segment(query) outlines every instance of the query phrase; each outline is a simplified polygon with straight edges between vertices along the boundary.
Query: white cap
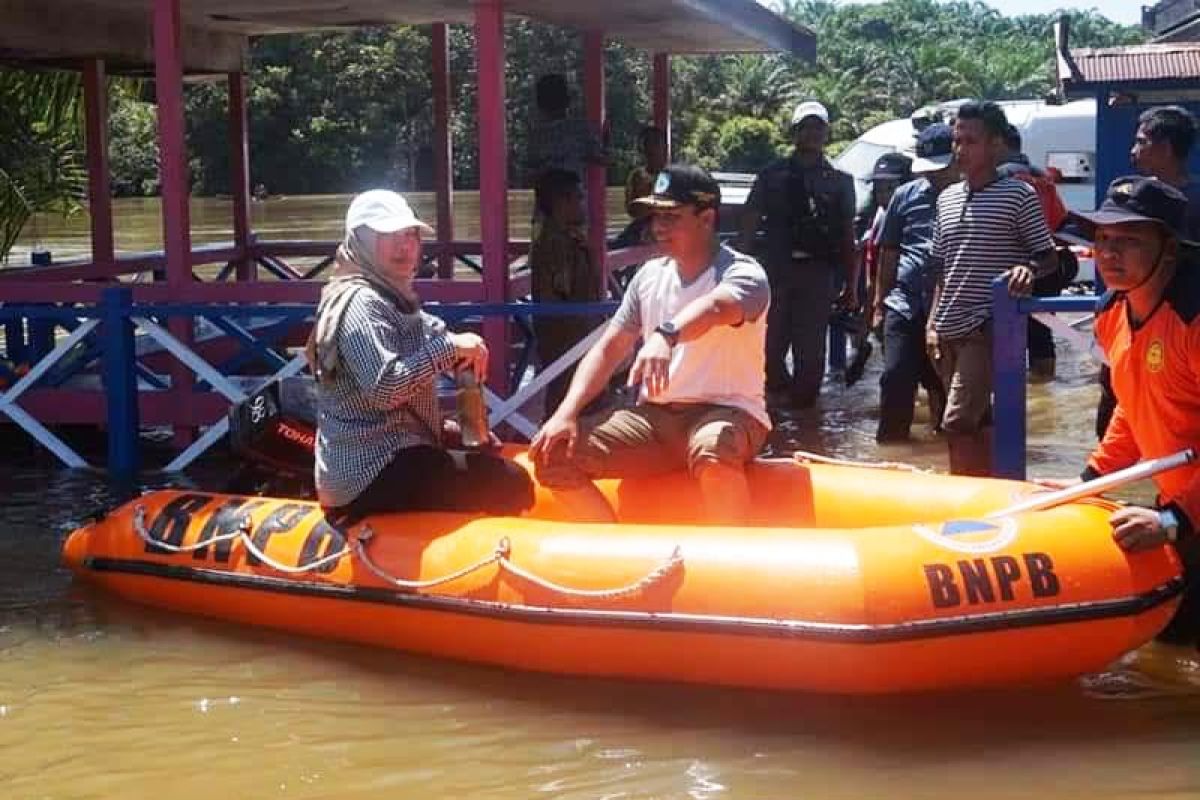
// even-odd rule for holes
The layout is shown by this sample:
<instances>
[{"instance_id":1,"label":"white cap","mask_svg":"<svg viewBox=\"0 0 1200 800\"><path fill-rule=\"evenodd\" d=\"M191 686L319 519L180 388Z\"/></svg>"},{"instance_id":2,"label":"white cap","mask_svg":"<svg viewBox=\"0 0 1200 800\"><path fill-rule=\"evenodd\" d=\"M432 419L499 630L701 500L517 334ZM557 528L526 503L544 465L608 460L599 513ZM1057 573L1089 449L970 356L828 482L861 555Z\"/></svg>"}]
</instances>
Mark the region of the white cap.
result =
<instances>
[{"instance_id":1,"label":"white cap","mask_svg":"<svg viewBox=\"0 0 1200 800\"><path fill-rule=\"evenodd\" d=\"M418 219L408 203L400 194L387 190L371 190L355 196L347 212L346 221L346 231L351 231L361 226L366 226L378 233L391 233L416 227L423 233L432 235L434 231L430 226Z\"/></svg>"},{"instance_id":2,"label":"white cap","mask_svg":"<svg viewBox=\"0 0 1200 800\"><path fill-rule=\"evenodd\" d=\"M792 125L798 125L805 119L809 117L816 117L828 125L829 121L829 115L827 109L820 102L814 101L804 101L797 106L792 117Z\"/></svg>"}]
</instances>

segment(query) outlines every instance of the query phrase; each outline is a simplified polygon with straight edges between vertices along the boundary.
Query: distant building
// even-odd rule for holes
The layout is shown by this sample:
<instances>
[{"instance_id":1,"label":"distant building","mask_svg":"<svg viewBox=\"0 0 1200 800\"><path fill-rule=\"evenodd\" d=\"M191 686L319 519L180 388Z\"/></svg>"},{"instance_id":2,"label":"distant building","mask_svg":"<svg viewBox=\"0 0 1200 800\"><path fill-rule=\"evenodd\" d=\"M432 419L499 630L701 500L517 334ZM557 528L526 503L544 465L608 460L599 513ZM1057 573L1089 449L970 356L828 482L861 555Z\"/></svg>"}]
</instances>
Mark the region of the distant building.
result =
<instances>
[{"instance_id":1,"label":"distant building","mask_svg":"<svg viewBox=\"0 0 1200 800\"><path fill-rule=\"evenodd\" d=\"M1142 7L1142 27L1154 35L1156 42L1200 41L1200 0L1163 0L1155 5Z\"/></svg>"}]
</instances>

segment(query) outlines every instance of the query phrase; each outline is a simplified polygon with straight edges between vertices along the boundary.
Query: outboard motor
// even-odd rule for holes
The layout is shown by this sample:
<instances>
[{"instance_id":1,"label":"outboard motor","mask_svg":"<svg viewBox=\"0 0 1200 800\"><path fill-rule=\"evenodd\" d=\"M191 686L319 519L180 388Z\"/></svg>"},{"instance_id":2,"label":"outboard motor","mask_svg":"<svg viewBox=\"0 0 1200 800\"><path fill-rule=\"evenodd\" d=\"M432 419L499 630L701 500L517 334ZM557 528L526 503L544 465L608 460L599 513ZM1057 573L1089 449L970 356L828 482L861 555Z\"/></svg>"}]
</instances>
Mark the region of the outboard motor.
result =
<instances>
[{"instance_id":1,"label":"outboard motor","mask_svg":"<svg viewBox=\"0 0 1200 800\"><path fill-rule=\"evenodd\" d=\"M229 410L229 438L234 455L243 463L229 490L241 494L269 494L275 496L310 498L314 496L313 477L316 430L316 384L311 377L301 376L271 382Z\"/></svg>"}]
</instances>

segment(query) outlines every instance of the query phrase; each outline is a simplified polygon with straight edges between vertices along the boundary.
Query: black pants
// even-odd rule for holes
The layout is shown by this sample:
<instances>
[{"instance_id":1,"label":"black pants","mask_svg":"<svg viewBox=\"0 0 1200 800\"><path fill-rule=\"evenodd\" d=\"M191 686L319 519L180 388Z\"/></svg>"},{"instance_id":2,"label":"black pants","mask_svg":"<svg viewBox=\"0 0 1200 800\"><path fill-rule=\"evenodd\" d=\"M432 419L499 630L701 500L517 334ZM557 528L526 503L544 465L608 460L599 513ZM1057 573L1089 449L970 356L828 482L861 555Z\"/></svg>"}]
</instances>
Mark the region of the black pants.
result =
<instances>
[{"instance_id":1,"label":"black pants","mask_svg":"<svg viewBox=\"0 0 1200 800\"><path fill-rule=\"evenodd\" d=\"M791 272L771 279L772 298L767 320L766 345L766 387L768 392L788 395L792 404L797 407L810 407L816 402L824 375L827 329L834 292L834 267L812 259L791 264ZM786 356L790 349L793 360L793 372L789 375L786 365Z\"/></svg>"},{"instance_id":2,"label":"black pants","mask_svg":"<svg viewBox=\"0 0 1200 800\"><path fill-rule=\"evenodd\" d=\"M356 518L371 514L400 511L448 511L481 512L512 517L533 506L534 499L533 484L528 474L515 462L484 452L449 451L427 445L402 449L393 460L357 498L346 506L331 511L334 516Z\"/></svg>"},{"instance_id":3,"label":"black pants","mask_svg":"<svg viewBox=\"0 0 1200 800\"><path fill-rule=\"evenodd\" d=\"M1068 248L1058 248L1059 267L1055 272L1039 278L1034 281L1032 293L1034 297L1057 297L1068 287L1078 274L1078 260ZM1030 362L1041 359L1053 359L1057 355L1052 331L1046 326L1031 317L1028 321L1028 355Z\"/></svg>"},{"instance_id":4,"label":"black pants","mask_svg":"<svg viewBox=\"0 0 1200 800\"><path fill-rule=\"evenodd\" d=\"M880 419L877 434L878 441L891 441L907 439L911 428L918 385L924 386L931 399L931 407L935 409L945 408L945 392L936 369L929 358L925 345L925 324L923 319L909 319L889 307L885 313L883 330L884 346L884 367L880 380Z\"/></svg>"},{"instance_id":5,"label":"black pants","mask_svg":"<svg viewBox=\"0 0 1200 800\"><path fill-rule=\"evenodd\" d=\"M1056 358L1056 350L1052 331L1046 326L1031 317L1027 321L1028 355L1030 363L1040 360L1052 359Z\"/></svg>"},{"instance_id":6,"label":"black pants","mask_svg":"<svg viewBox=\"0 0 1200 800\"><path fill-rule=\"evenodd\" d=\"M1100 368L1099 381L1101 393L1098 402L1096 420L1096 434L1098 439L1103 439L1116 408L1117 402L1112 385L1110 368L1106 364Z\"/></svg>"}]
</instances>

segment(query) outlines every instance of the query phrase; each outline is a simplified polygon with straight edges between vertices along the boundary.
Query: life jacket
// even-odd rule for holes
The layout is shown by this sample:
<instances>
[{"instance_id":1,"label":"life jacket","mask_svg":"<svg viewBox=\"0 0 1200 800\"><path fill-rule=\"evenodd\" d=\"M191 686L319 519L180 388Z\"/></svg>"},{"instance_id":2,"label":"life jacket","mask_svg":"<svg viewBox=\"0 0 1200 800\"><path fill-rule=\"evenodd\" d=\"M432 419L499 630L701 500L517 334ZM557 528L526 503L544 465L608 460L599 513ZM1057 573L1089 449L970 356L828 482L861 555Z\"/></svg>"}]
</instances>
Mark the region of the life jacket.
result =
<instances>
[{"instance_id":1,"label":"life jacket","mask_svg":"<svg viewBox=\"0 0 1200 800\"><path fill-rule=\"evenodd\" d=\"M1029 164L1018 161L1009 161L999 168L1000 173L1027 183L1035 190L1047 225L1051 232L1056 231L1066 219L1068 211L1059 194L1052 179L1043 171Z\"/></svg>"}]
</instances>

